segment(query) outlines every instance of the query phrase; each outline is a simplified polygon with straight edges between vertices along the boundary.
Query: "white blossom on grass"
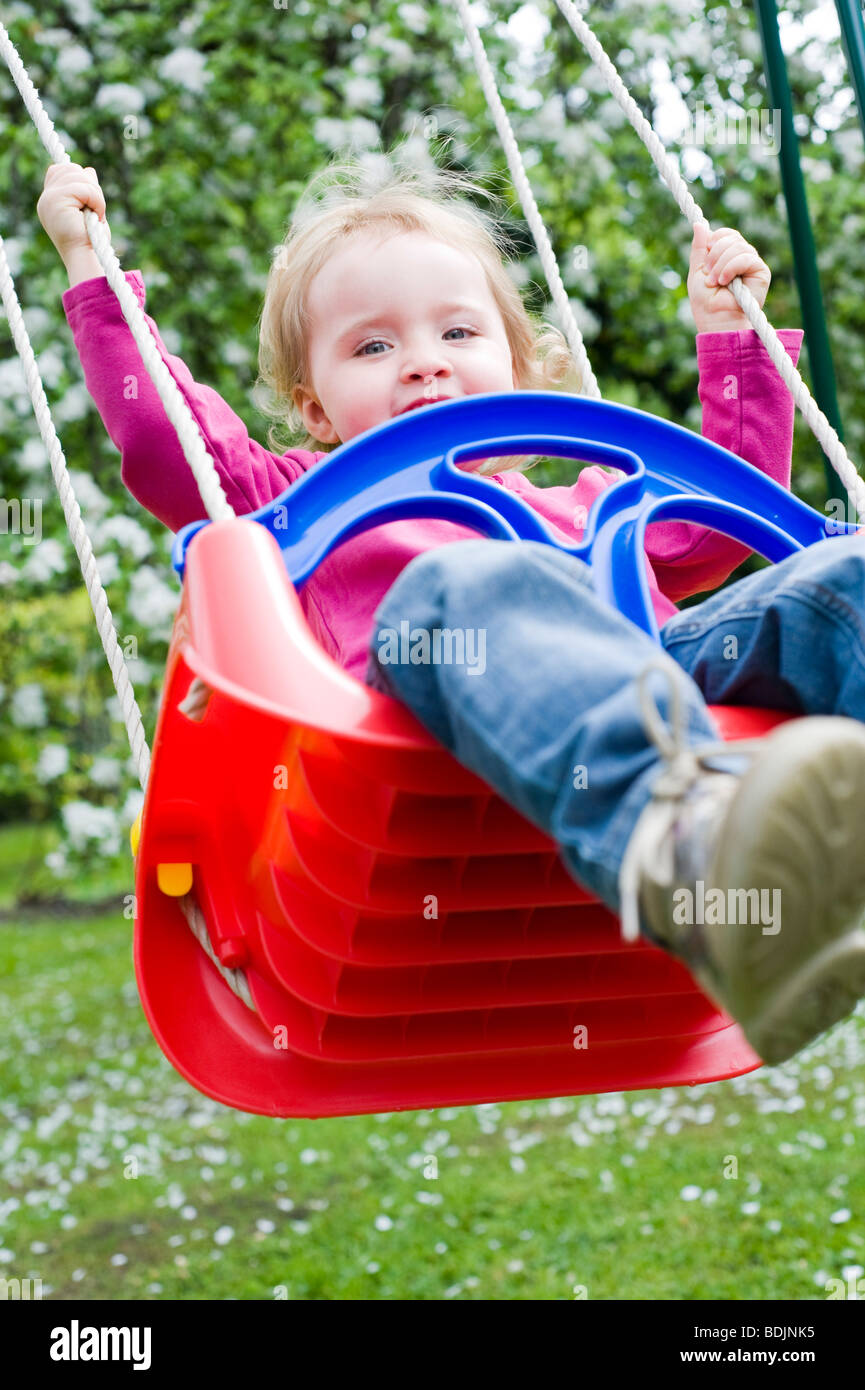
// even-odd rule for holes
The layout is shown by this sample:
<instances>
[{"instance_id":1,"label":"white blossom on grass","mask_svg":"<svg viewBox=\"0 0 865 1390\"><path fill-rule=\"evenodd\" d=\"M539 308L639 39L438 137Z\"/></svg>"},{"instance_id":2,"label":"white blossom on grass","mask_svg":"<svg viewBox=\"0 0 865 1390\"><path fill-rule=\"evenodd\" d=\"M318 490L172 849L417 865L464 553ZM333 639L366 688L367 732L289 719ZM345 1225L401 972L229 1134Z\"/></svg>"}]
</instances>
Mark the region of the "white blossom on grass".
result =
<instances>
[{"instance_id":1,"label":"white blossom on grass","mask_svg":"<svg viewBox=\"0 0 865 1390\"><path fill-rule=\"evenodd\" d=\"M69 423L84 419L89 412L93 408L91 399L84 384L80 382L75 382L68 386L52 409L55 424L61 427Z\"/></svg>"},{"instance_id":2,"label":"white blossom on grass","mask_svg":"<svg viewBox=\"0 0 865 1390\"><path fill-rule=\"evenodd\" d=\"M415 60L414 54L410 45L403 40L388 36L383 36L380 46L388 56L389 61L388 65L392 72L397 75L401 72L411 67Z\"/></svg>"},{"instance_id":3,"label":"white blossom on grass","mask_svg":"<svg viewBox=\"0 0 865 1390\"><path fill-rule=\"evenodd\" d=\"M323 117L316 121L313 130L315 140L320 144L332 149L337 149L346 139L346 124L337 118Z\"/></svg>"},{"instance_id":4,"label":"white blossom on grass","mask_svg":"<svg viewBox=\"0 0 865 1390\"><path fill-rule=\"evenodd\" d=\"M47 711L42 687L34 682L19 686L14 692L11 703L11 719L13 724L22 728L35 728L44 727L47 721Z\"/></svg>"},{"instance_id":5,"label":"white blossom on grass","mask_svg":"<svg viewBox=\"0 0 865 1390\"><path fill-rule=\"evenodd\" d=\"M176 84L197 95L203 92L212 76L206 70L206 56L199 51L188 47L181 47L175 49L164 58L158 67L159 75L165 80Z\"/></svg>"},{"instance_id":6,"label":"white blossom on grass","mask_svg":"<svg viewBox=\"0 0 865 1390\"><path fill-rule=\"evenodd\" d=\"M28 306L24 311L25 323L34 350L38 347L47 346L48 342L56 339L56 323L53 317L46 309L39 305ZM44 454L44 445L41 440L41 436L34 436L33 443L37 441ZM4 247L7 251L8 258L8 242L4 242Z\"/></svg>"},{"instance_id":7,"label":"white blossom on grass","mask_svg":"<svg viewBox=\"0 0 865 1390\"><path fill-rule=\"evenodd\" d=\"M126 799L119 813L121 823L130 827L143 807L144 793L141 789L132 789ZM130 756L129 765L131 766L132 760Z\"/></svg>"},{"instance_id":8,"label":"white blossom on grass","mask_svg":"<svg viewBox=\"0 0 865 1390\"><path fill-rule=\"evenodd\" d=\"M165 582L159 573L150 566L144 565L137 572L127 605L131 617L144 628L152 631L158 636L163 626L172 620L178 606L180 596L178 590Z\"/></svg>"},{"instance_id":9,"label":"white blossom on grass","mask_svg":"<svg viewBox=\"0 0 865 1390\"><path fill-rule=\"evenodd\" d=\"M65 850L62 848L51 852L44 856L44 862L47 867L55 877L63 877L67 875L69 868Z\"/></svg>"},{"instance_id":10,"label":"white blossom on grass","mask_svg":"<svg viewBox=\"0 0 865 1390\"><path fill-rule=\"evenodd\" d=\"M87 28L99 22L100 16L94 8L92 0L66 0L66 9L73 20L82 28Z\"/></svg>"},{"instance_id":11,"label":"white blossom on grass","mask_svg":"<svg viewBox=\"0 0 865 1390\"><path fill-rule=\"evenodd\" d=\"M92 524L96 519L101 518L112 509L113 504L110 499L98 486L90 475L82 470L70 469L69 476L83 517L87 523Z\"/></svg>"},{"instance_id":12,"label":"white blossom on grass","mask_svg":"<svg viewBox=\"0 0 865 1390\"><path fill-rule=\"evenodd\" d=\"M57 575L64 574L67 569L69 552L57 539L47 538L34 547L27 547L27 559L20 569L20 578L31 583L48 583Z\"/></svg>"},{"instance_id":13,"label":"white blossom on grass","mask_svg":"<svg viewBox=\"0 0 865 1390\"><path fill-rule=\"evenodd\" d=\"M93 104L97 110L104 108L120 116L125 116L142 111L145 105L145 98L143 92L138 88L127 83L103 84L97 93Z\"/></svg>"},{"instance_id":14,"label":"white blossom on grass","mask_svg":"<svg viewBox=\"0 0 865 1390\"><path fill-rule=\"evenodd\" d=\"M65 804L60 810L66 832L73 849L83 850L89 842L96 841L106 855L120 853L121 839L117 814L113 808L99 807L83 801L74 801Z\"/></svg>"},{"instance_id":15,"label":"white blossom on grass","mask_svg":"<svg viewBox=\"0 0 865 1390\"><path fill-rule=\"evenodd\" d=\"M121 764L115 759L104 756L96 757L88 773L89 780L96 785L102 787L118 787L121 779Z\"/></svg>"},{"instance_id":16,"label":"white blossom on grass","mask_svg":"<svg viewBox=\"0 0 865 1390\"><path fill-rule=\"evenodd\" d=\"M112 553L105 554L95 554L94 558L99 580L103 587L111 586L120 576L121 572L118 557Z\"/></svg>"},{"instance_id":17,"label":"white blossom on grass","mask_svg":"<svg viewBox=\"0 0 865 1390\"><path fill-rule=\"evenodd\" d=\"M380 83L372 78L364 76L352 76L347 79L343 86L343 94L347 107L354 109L370 108L380 104L382 97L382 93Z\"/></svg>"},{"instance_id":18,"label":"white blossom on grass","mask_svg":"<svg viewBox=\"0 0 865 1390\"><path fill-rule=\"evenodd\" d=\"M379 140L379 130L375 123L363 117L357 116L347 122L331 118L321 118L315 122L314 137L318 142L334 150L347 146L353 149L364 149L376 145Z\"/></svg>"},{"instance_id":19,"label":"white blossom on grass","mask_svg":"<svg viewBox=\"0 0 865 1390\"><path fill-rule=\"evenodd\" d=\"M176 355L180 355L183 348L183 344L181 336L177 329L167 324L162 326L161 331L161 335L169 353Z\"/></svg>"},{"instance_id":20,"label":"white blossom on grass","mask_svg":"<svg viewBox=\"0 0 865 1390\"><path fill-rule=\"evenodd\" d=\"M51 743L43 746L40 751L35 770L36 779L41 782L48 781L62 775L69 769L69 752L67 747L61 744Z\"/></svg>"},{"instance_id":21,"label":"white blossom on grass","mask_svg":"<svg viewBox=\"0 0 865 1390\"><path fill-rule=\"evenodd\" d=\"M429 16L425 6L415 3L406 3L399 7L398 14L403 23L414 33L419 35L426 33L429 23Z\"/></svg>"},{"instance_id":22,"label":"white blossom on grass","mask_svg":"<svg viewBox=\"0 0 865 1390\"><path fill-rule=\"evenodd\" d=\"M91 67L93 63L93 59L91 55L82 45L73 43L62 48L58 54L54 66L56 72L66 78L74 78Z\"/></svg>"},{"instance_id":23,"label":"white blossom on grass","mask_svg":"<svg viewBox=\"0 0 865 1390\"><path fill-rule=\"evenodd\" d=\"M247 122L242 122L234 127L228 136L228 145L231 150L243 153L254 144L258 137L258 132L255 126Z\"/></svg>"},{"instance_id":24,"label":"white blossom on grass","mask_svg":"<svg viewBox=\"0 0 865 1390\"><path fill-rule=\"evenodd\" d=\"M23 252L25 244L24 238L11 236L3 240L3 245L12 278L17 277L21 273ZM11 381L16 390L24 387L25 380L20 360L17 355L13 358L9 358L0 364L0 386L4 376ZM25 324L30 334L30 315L29 310L25 316Z\"/></svg>"}]
</instances>

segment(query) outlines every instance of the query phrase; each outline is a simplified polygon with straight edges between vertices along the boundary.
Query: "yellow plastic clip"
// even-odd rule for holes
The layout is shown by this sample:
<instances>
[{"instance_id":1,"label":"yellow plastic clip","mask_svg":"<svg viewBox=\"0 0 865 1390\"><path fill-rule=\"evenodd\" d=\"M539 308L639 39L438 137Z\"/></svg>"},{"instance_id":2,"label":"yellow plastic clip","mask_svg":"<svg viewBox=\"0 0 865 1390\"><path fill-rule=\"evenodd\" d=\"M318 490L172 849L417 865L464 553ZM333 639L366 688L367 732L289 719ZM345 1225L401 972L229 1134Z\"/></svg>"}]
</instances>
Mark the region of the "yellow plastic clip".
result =
<instances>
[{"instance_id":1,"label":"yellow plastic clip","mask_svg":"<svg viewBox=\"0 0 865 1390\"><path fill-rule=\"evenodd\" d=\"M157 865L157 880L160 890L168 896L180 897L191 891L193 883L193 875L192 864L187 862L161 863ZM140 810L130 830L130 841L133 857L137 856L141 833L142 812Z\"/></svg>"},{"instance_id":2,"label":"yellow plastic clip","mask_svg":"<svg viewBox=\"0 0 865 1390\"><path fill-rule=\"evenodd\" d=\"M193 883L192 863L159 863L157 867L157 879L160 890L168 896L179 897L191 891Z\"/></svg>"}]
</instances>

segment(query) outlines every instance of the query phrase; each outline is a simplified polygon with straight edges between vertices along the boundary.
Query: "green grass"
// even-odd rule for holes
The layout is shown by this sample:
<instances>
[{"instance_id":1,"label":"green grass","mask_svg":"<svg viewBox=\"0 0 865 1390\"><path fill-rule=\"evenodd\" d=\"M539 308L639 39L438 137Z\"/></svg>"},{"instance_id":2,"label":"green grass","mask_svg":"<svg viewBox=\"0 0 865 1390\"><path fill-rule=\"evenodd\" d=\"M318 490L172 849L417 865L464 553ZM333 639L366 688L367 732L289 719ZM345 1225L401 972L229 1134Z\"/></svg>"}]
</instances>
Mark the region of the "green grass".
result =
<instances>
[{"instance_id":1,"label":"green grass","mask_svg":"<svg viewBox=\"0 0 865 1390\"><path fill-rule=\"evenodd\" d=\"M58 879L44 863L46 854L58 847L62 837L57 827L49 824L0 825L0 914L8 918L19 903L55 902L59 898L70 904L86 905L97 900L103 901L112 897L121 902L124 894L133 892L134 864L127 841L124 854L110 860L97 860L90 869L77 869L64 879Z\"/></svg>"},{"instance_id":2,"label":"green grass","mask_svg":"<svg viewBox=\"0 0 865 1390\"><path fill-rule=\"evenodd\" d=\"M0 926L0 1275L42 1278L45 1297L83 1299L378 1299L571 1299L580 1284L590 1299L823 1299L825 1279L865 1265L863 1141L865 1023L855 1016L786 1065L713 1086L333 1120L277 1121L230 1111L201 1096L171 1070L151 1036L137 998L131 959L131 924L117 914Z\"/></svg>"},{"instance_id":3,"label":"green grass","mask_svg":"<svg viewBox=\"0 0 865 1390\"><path fill-rule=\"evenodd\" d=\"M825 1280L865 1266L863 1142L865 1021L857 1015L784 1066L712 1086L332 1120L276 1121L228 1110L201 1096L171 1070L151 1035L138 1002L131 961L131 926L118 909L132 885L132 864L96 869L60 890L78 906L64 921L14 912L24 883L29 897L56 897L59 888L39 866L53 839L43 827L10 827L0 837L0 1045L0 1275L42 1279L44 1296L71 1299L234 1298L570 1299L581 1285L590 1299L812 1299L825 1297ZM80 904L115 894L118 911L86 917Z\"/></svg>"}]
</instances>

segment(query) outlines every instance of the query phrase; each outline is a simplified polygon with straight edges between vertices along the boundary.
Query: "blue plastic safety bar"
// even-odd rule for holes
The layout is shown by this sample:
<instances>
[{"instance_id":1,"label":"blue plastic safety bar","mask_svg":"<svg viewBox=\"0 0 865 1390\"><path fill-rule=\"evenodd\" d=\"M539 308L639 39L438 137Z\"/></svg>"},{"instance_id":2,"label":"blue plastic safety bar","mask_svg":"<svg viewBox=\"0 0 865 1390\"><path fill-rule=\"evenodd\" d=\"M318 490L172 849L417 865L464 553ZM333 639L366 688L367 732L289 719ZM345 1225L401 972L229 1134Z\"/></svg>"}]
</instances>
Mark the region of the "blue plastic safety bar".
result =
<instances>
[{"instance_id":1,"label":"blue plastic safety bar","mask_svg":"<svg viewBox=\"0 0 865 1390\"><path fill-rule=\"evenodd\" d=\"M825 517L730 451L682 427L631 407L562 393L521 391L472 396L420 407L372 429L334 450L269 504L243 517L268 527L281 547L289 576L298 590L336 545L374 526L411 517L435 517L463 525L493 539L528 540L550 544L591 566L597 593L655 639L658 627L650 597L645 562L645 530L650 523L672 519L704 525L725 534L774 562L826 537L854 532L858 525ZM561 456L618 470L624 475L598 496L584 522L581 543L563 543L528 505L503 485L457 466L489 458L520 455ZM175 537L171 561L182 580L189 543L208 520L186 525Z\"/></svg>"}]
</instances>

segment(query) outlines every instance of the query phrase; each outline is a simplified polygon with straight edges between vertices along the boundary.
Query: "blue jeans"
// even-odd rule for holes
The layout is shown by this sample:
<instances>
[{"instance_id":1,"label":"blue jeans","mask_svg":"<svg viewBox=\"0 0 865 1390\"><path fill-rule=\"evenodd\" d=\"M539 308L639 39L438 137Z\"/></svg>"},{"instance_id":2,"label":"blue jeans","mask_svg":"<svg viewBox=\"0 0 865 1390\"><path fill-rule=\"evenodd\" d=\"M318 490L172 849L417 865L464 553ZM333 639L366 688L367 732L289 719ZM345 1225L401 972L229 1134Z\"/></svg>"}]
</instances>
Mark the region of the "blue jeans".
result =
<instances>
[{"instance_id":1,"label":"blue jeans","mask_svg":"<svg viewBox=\"0 0 865 1390\"><path fill-rule=\"evenodd\" d=\"M625 848L663 762L643 725L635 680L649 662L662 660L679 686L691 744L720 738L706 703L762 706L804 714L838 714L865 720L865 535L829 538L743 579L668 620L661 630L662 651L652 639L596 596L590 571L582 562L541 543L478 539L451 543L418 555L408 564L377 607L366 682L403 702L453 754L558 843L568 871L618 913L618 874ZM670 691L662 672L647 678L661 715L670 722Z\"/></svg>"}]
</instances>

